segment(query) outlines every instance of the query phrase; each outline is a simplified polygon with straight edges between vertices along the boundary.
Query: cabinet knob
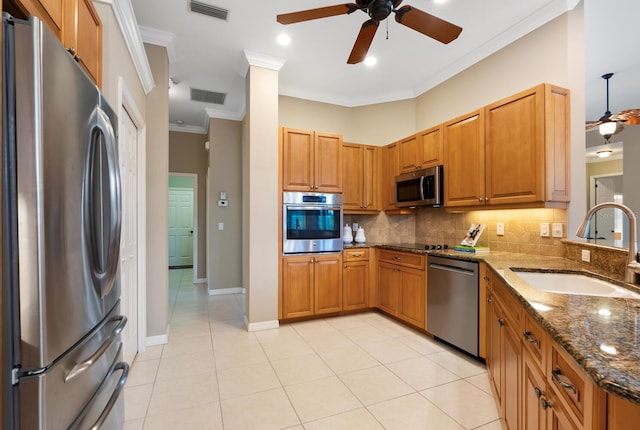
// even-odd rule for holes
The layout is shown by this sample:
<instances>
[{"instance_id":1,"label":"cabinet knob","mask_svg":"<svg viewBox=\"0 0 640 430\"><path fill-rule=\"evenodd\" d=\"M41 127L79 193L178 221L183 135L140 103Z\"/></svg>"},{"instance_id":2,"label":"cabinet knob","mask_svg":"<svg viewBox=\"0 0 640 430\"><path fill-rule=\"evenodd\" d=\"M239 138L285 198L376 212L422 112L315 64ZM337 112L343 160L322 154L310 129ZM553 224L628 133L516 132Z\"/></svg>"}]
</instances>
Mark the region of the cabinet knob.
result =
<instances>
[{"instance_id":1,"label":"cabinet knob","mask_svg":"<svg viewBox=\"0 0 640 430\"><path fill-rule=\"evenodd\" d=\"M364 208L364 206L362 205L360 205L360 208Z\"/></svg>"},{"instance_id":2,"label":"cabinet knob","mask_svg":"<svg viewBox=\"0 0 640 430\"><path fill-rule=\"evenodd\" d=\"M320 187L316 185L314 188L315 188L316 190Z\"/></svg>"},{"instance_id":3,"label":"cabinet knob","mask_svg":"<svg viewBox=\"0 0 640 430\"><path fill-rule=\"evenodd\" d=\"M68 49L67 47L67 51L74 57L76 56L76 52L74 47L69 47Z\"/></svg>"},{"instance_id":4,"label":"cabinet knob","mask_svg":"<svg viewBox=\"0 0 640 430\"><path fill-rule=\"evenodd\" d=\"M504 326L504 320L502 318L498 318L497 321L498 325L500 326Z\"/></svg>"},{"instance_id":5,"label":"cabinet knob","mask_svg":"<svg viewBox=\"0 0 640 430\"><path fill-rule=\"evenodd\" d=\"M344 266L344 269L346 269L348 268L347 264L344 264L343 268Z\"/></svg>"},{"instance_id":6,"label":"cabinet knob","mask_svg":"<svg viewBox=\"0 0 640 430\"><path fill-rule=\"evenodd\" d=\"M491 279L490 277L486 276L485 277L484 275L483 280L488 281L492 280Z\"/></svg>"},{"instance_id":7,"label":"cabinet knob","mask_svg":"<svg viewBox=\"0 0 640 430\"><path fill-rule=\"evenodd\" d=\"M400 259L401 261L401 257L397 256L395 257L394 258L394 259L399 261Z\"/></svg>"},{"instance_id":8,"label":"cabinet knob","mask_svg":"<svg viewBox=\"0 0 640 430\"><path fill-rule=\"evenodd\" d=\"M544 393L537 387L535 387L535 394L537 398L540 398Z\"/></svg>"},{"instance_id":9,"label":"cabinet knob","mask_svg":"<svg viewBox=\"0 0 640 430\"><path fill-rule=\"evenodd\" d=\"M489 200L489 198L487 197L485 197L485 202L488 202Z\"/></svg>"},{"instance_id":10,"label":"cabinet knob","mask_svg":"<svg viewBox=\"0 0 640 430\"><path fill-rule=\"evenodd\" d=\"M478 197L478 201L481 202L484 200L480 197L479 199Z\"/></svg>"},{"instance_id":11,"label":"cabinet knob","mask_svg":"<svg viewBox=\"0 0 640 430\"><path fill-rule=\"evenodd\" d=\"M488 299L487 297L487 302L490 303L492 303L492 300L490 296Z\"/></svg>"},{"instance_id":12,"label":"cabinet knob","mask_svg":"<svg viewBox=\"0 0 640 430\"><path fill-rule=\"evenodd\" d=\"M553 403L546 400L547 399L543 396L541 397L540 398L540 404L542 409L545 410L553 407Z\"/></svg>"}]
</instances>

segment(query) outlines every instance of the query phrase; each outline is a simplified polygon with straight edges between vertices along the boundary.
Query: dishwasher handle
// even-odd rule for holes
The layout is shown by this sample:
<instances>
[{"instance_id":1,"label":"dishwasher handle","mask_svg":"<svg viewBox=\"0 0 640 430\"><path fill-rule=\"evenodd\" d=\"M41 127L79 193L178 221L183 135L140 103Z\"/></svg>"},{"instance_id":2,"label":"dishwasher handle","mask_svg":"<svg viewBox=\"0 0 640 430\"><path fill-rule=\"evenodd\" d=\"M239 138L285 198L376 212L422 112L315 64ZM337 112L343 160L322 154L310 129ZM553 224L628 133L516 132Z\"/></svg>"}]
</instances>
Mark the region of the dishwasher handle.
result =
<instances>
[{"instance_id":1,"label":"dishwasher handle","mask_svg":"<svg viewBox=\"0 0 640 430\"><path fill-rule=\"evenodd\" d=\"M431 268L453 272L469 276L474 276L475 272L472 270L445 265L440 264L436 263L430 263L429 266Z\"/></svg>"}]
</instances>

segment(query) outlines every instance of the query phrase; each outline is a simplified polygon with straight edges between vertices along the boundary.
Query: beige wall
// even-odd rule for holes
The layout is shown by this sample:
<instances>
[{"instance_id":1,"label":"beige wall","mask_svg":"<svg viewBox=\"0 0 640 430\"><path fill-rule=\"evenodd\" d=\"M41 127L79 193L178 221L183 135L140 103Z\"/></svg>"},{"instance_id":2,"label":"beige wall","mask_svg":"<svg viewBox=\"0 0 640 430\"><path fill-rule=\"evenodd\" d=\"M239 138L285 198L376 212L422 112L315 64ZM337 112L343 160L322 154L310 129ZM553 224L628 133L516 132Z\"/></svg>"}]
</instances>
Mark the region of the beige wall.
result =
<instances>
[{"instance_id":1,"label":"beige wall","mask_svg":"<svg viewBox=\"0 0 640 430\"><path fill-rule=\"evenodd\" d=\"M170 131L169 134L169 171L172 173L188 173L197 174L197 207L198 211L197 216L197 267L198 271L194 277L198 279L203 279L207 277L206 268L206 239L207 235L206 224L206 179L208 164L208 153L205 149L205 143L208 139L208 135L202 134L187 133Z\"/></svg>"},{"instance_id":2,"label":"beige wall","mask_svg":"<svg viewBox=\"0 0 640 430\"><path fill-rule=\"evenodd\" d=\"M209 264L208 285L211 290L242 288L242 206L243 202L242 187L242 122L219 119L211 119L209 127L210 148L208 158L210 165L210 184L209 197L210 203ZM221 191L226 192L229 205L225 207L218 207L217 202ZM224 223L224 230L218 230L218 223Z\"/></svg>"},{"instance_id":3,"label":"beige wall","mask_svg":"<svg viewBox=\"0 0 640 430\"><path fill-rule=\"evenodd\" d=\"M166 48L145 43L145 49L156 85L146 98L147 154L146 159L147 169L146 173L147 193L146 205L147 220L147 337L163 336L168 334L168 179L169 163L168 98L169 66Z\"/></svg>"}]
</instances>

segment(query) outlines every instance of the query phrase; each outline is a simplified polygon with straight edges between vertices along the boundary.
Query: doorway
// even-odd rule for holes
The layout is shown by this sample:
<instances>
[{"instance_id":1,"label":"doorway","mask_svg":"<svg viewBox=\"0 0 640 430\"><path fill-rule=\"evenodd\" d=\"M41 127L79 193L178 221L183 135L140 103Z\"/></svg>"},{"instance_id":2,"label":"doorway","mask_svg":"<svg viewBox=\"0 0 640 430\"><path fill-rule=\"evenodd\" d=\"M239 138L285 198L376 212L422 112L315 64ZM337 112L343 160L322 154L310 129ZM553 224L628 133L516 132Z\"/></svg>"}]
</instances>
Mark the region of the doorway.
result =
<instances>
[{"instance_id":1,"label":"doorway","mask_svg":"<svg viewBox=\"0 0 640 430\"><path fill-rule=\"evenodd\" d=\"M629 227L620 210L612 208L605 208L598 211L594 219L594 228L590 236L600 244L618 247L624 247L622 238L626 237L625 232ZM591 176L590 203L590 207L600 203L609 202L623 203L623 174L610 174L608 175Z\"/></svg>"},{"instance_id":2,"label":"doorway","mask_svg":"<svg viewBox=\"0 0 640 430\"><path fill-rule=\"evenodd\" d=\"M197 182L197 174L190 174L170 173L168 194L168 227L169 269L188 268L193 268L195 273L197 273Z\"/></svg>"}]
</instances>

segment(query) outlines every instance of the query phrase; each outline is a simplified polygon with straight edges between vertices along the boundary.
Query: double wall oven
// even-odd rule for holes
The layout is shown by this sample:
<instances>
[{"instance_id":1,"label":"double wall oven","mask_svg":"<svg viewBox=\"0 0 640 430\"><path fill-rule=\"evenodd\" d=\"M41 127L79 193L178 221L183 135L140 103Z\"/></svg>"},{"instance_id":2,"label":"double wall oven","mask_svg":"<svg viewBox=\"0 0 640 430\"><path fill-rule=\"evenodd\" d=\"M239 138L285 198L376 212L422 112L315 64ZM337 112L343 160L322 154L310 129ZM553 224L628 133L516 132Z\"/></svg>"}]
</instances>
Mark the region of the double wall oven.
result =
<instances>
[{"instance_id":1,"label":"double wall oven","mask_svg":"<svg viewBox=\"0 0 640 430\"><path fill-rule=\"evenodd\" d=\"M343 213L342 194L293 192L283 192L283 253L285 254L341 252L343 247L342 232Z\"/></svg>"}]
</instances>

